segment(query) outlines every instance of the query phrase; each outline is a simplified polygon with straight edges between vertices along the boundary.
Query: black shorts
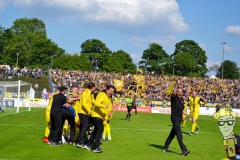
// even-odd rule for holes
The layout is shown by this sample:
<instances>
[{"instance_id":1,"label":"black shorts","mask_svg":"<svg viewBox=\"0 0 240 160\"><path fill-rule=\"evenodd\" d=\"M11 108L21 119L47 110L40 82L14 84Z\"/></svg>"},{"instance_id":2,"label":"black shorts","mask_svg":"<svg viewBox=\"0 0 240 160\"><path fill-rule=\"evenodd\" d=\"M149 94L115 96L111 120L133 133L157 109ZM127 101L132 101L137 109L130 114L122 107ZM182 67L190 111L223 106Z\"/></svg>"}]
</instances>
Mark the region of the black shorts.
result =
<instances>
[{"instance_id":1,"label":"black shorts","mask_svg":"<svg viewBox=\"0 0 240 160\"><path fill-rule=\"evenodd\" d=\"M132 110L132 106L127 106L128 113L129 112L133 111Z\"/></svg>"}]
</instances>

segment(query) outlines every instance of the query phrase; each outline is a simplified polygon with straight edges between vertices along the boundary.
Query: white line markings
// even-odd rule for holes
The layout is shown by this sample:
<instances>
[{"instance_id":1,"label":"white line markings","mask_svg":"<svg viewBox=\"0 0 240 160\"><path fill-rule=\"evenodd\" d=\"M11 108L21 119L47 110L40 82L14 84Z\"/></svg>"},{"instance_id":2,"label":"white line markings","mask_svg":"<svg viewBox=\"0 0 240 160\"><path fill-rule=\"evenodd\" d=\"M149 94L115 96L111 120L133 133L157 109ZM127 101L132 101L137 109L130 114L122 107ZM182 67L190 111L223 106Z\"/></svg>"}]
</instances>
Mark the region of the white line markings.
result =
<instances>
[{"instance_id":1,"label":"white line markings","mask_svg":"<svg viewBox=\"0 0 240 160\"><path fill-rule=\"evenodd\" d=\"M149 129L133 128L110 128L113 130L125 130L140 131L144 131L159 132L170 132L170 130L155 130ZM0 126L12 126L27 127L31 127L33 126L40 127L40 126L44 127L47 125L34 124L30 125L32 124L28 125L24 125L10 124L0 124ZM202 132L200 133L207 134L219 134L221 133L206 132Z\"/></svg>"}]
</instances>

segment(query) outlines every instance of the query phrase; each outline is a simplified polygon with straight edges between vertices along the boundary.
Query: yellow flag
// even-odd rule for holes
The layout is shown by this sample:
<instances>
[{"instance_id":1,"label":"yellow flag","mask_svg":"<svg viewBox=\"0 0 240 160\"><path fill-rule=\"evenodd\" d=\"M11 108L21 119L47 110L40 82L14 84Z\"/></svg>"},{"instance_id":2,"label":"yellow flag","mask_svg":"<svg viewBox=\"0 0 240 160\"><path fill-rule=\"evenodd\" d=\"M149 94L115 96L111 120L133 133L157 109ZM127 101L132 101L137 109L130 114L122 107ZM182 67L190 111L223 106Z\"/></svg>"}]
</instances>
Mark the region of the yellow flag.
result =
<instances>
[{"instance_id":1,"label":"yellow flag","mask_svg":"<svg viewBox=\"0 0 240 160\"><path fill-rule=\"evenodd\" d=\"M145 77L142 75L134 75L134 79L137 84L138 85L142 85L142 83L145 83Z\"/></svg>"},{"instance_id":2,"label":"yellow flag","mask_svg":"<svg viewBox=\"0 0 240 160\"><path fill-rule=\"evenodd\" d=\"M114 83L115 88L116 86L116 91L118 92L122 90L123 88L123 81L121 80L113 79Z\"/></svg>"},{"instance_id":3,"label":"yellow flag","mask_svg":"<svg viewBox=\"0 0 240 160\"><path fill-rule=\"evenodd\" d=\"M142 69L138 69L138 72L142 74L143 72L143 70Z\"/></svg>"}]
</instances>

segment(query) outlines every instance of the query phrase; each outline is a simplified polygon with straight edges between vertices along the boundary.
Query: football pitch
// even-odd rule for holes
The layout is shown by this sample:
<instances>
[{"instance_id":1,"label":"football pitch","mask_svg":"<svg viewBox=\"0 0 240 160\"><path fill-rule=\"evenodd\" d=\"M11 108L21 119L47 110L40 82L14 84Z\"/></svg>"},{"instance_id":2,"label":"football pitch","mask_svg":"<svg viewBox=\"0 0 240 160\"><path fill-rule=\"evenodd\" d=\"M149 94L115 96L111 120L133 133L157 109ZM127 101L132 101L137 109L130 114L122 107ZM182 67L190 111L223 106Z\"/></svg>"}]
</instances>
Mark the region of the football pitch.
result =
<instances>
[{"instance_id":1,"label":"football pitch","mask_svg":"<svg viewBox=\"0 0 240 160\"><path fill-rule=\"evenodd\" d=\"M20 112L16 113L16 108L8 108L4 113L0 113L0 125L1 129L0 138L0 159L17 160L25 159L30 160L34 159L39 160L43 159L54 160L66 160L70 159L97 160L166 160L219 160L227 156L222 145L222 135L219 130L217 122L210 116L199 116L198 123L200 127L199 134L189 135L191 128L191 123L187 120L186 125L183 129L183 140L187 148L191 150L191 152L187 157L183 157L176 138L172 142L169 148L171 152L167 153L162 152L162 148L172 126L171 127L170 115L160 114L148 114L140 113L136 117L133 113L130 121L125 121L125 117L126 113L120 112L115 112L114 116L111 121L111 127L112 141L103 141L101 148L105 151L102 153L94 153L88 150L79 148L66 144L59 146L50 146L49 144L43 143L42 138L43 138L46 124L45 119L45 109L37 108L32 108L30 112L27 108L20 108ZM239 122L236 122L235 130L236 134L239 134Z\"/></svg>"}]
</instances>

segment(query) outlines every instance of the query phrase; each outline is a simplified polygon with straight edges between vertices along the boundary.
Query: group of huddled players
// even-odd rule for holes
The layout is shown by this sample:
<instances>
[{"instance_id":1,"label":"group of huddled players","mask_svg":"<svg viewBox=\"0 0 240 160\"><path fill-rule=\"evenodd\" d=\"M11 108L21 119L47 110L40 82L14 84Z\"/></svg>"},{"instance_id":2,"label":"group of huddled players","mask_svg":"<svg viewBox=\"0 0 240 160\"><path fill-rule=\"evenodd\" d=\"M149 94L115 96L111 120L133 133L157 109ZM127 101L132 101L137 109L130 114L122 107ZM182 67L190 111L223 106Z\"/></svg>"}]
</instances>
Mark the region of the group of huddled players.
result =
<instances>
[{"instance_id":1,"label":"group of huddled players","mask_svg":"<svg viewBox=\"0 0 240 160\"><path fill-rule=\"evenodd\" d=\"M53 146L59 146L63 143L69 143L69 145L74 145L76 144L78 148L84 148L92 151L96 153L100 153L104 151L99 147L103 140L111 140L110 125L110 121L113 115L116 104L118 103L116 99L112 98L116 88L112 85L102 84L100 92L96 88L95 83L90 82L86 84L81 88L74 86L71 87L71 91L66 97L67 88L63 86L59 87L57 91L53 93L49 101L46 111L46 120L48 124L45 130L45 135L43 141Z\"/></svg>"}]
</instances>

